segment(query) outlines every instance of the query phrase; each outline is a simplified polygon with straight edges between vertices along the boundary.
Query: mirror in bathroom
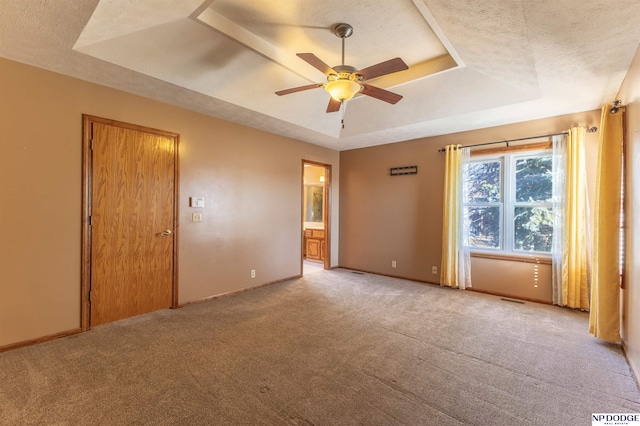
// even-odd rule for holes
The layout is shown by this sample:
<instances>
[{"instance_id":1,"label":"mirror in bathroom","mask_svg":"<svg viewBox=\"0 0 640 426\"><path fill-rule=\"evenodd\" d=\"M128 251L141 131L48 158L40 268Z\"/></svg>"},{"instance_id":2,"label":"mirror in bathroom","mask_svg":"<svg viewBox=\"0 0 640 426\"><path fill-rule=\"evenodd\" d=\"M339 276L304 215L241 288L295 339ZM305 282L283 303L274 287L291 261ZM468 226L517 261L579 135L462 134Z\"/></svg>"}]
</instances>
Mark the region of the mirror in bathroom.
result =
<instances>
[{"instance_id":1,"label":"mirror in bathroom","mask_svg":"<svg viewBox=\"0 0 640 426\"><path fill-rule=\"evenodd\" d=\"M323 223L323 185L305 185L305 222L316 222Z\"/></svg>"}]
</instances>

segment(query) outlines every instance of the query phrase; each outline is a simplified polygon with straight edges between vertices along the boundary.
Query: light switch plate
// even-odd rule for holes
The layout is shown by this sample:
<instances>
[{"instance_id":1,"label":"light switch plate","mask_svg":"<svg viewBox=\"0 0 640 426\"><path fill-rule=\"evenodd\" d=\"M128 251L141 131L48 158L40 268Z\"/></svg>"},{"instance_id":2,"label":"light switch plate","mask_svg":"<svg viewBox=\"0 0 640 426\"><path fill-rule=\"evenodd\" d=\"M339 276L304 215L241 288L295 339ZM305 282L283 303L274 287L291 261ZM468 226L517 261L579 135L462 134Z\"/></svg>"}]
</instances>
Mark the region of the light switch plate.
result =
<instances>
[{"instance_id":1,"label":"light switch plate","mask_svg":"<svg viewBox=\"0 0 640 426\"><path fill-rule=\"evenodd\" d=\"M190 207L199 208L205 207L204 206L204 197L190 197Z\"/></svg>"}]
</instances>

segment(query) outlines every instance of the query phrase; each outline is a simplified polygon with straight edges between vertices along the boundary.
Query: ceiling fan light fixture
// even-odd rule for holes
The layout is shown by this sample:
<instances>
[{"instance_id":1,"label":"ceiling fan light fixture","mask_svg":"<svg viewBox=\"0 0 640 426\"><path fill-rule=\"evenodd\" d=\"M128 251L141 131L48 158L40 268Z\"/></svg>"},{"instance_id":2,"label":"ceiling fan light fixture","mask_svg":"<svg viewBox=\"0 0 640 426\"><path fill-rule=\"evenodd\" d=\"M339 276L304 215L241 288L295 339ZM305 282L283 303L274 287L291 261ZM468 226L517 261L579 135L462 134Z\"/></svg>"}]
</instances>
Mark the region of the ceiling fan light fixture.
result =
<instances>
[{"instance_id":1,"label":"ceiling fan light fixture","mask_svg":"<svg viewBox=\"0 0 640 426\"><path fill-rule=\"evenodd\" d=\"M325 84L324 88L330 95L334 99L341 102L347 101L353 98L357 93L361 91L362 86L356 82L350 79L337 79L339 80L330 81Z\"/></svg>"},{"instance_id":2,"label":"ceiling fan light fixture","mask_svg":"<svg viewBox=\"0 0 640 426\"><path fill-rule=\"evenodd\" d=\"M352 66L345 64L345 39L353 34L353 28L349 24L341 23L334 26L334 34L342 40L342 64L331 67L312 53L296 53L298 57L326 75L328 82L321 84L312 84L274 92L279 96L322 87L331 97L328 104L326 112L331 113L341 111L343 103L350 100L358 93L390 103L395 104L402 99L401 95L361 82L373 79L389 74L408 69L406 63L399 57L382 62L359 70Z\"/></svg>"}]
</instances>

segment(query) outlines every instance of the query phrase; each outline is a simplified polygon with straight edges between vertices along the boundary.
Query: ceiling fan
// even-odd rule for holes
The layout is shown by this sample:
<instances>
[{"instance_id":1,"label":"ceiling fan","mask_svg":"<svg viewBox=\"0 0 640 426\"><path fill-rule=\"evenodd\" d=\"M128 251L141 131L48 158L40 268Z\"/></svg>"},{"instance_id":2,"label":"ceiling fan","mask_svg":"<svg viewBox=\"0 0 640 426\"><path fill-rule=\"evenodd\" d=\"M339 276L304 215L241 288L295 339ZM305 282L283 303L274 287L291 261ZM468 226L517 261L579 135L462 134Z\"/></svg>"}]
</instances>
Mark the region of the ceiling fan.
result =
<instances>
[{"instance_id":1,"label":"ceiling fan","mask_svg":"<svg viewBox=\"0 0 640 426\"><path fill-rule=\"evenodd\" d=\"M342 103L349 100L359 93L393 104L397 103L403 96L362 82L385 75L408 69L406 63L400 58L395 58L358 70L354 67L344 64L345 50L345 39L353 34L353 29L351 25L344 23L339 23L334 26L333 30L335 35L342 39L342 65L331 67L325 63L312 53L298 53L297 56L325 74L327 78L327 83L319 83L292 88L275 92L279 96L321 87L325 89L331 96L326 113L339 111Z\"/></svg>"}]
</instances>

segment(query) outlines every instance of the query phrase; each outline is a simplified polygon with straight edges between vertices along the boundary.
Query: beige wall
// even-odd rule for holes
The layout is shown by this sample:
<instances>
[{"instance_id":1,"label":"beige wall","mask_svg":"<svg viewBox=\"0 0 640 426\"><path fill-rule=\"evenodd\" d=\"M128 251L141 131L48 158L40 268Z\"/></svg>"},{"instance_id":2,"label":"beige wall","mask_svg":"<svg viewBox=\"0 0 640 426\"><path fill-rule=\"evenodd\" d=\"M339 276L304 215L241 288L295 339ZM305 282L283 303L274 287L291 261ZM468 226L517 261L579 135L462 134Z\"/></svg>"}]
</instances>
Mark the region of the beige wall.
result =
<instances>
[{"instance_id":1,"label":"beige wall","mask_svg":"<svg viewBox=\"0 0 640 426\"><path fill-rule=\"evenodd\" d=\"M339 153L334 151L248 128L47 71L0 59L0 121L2 125L0 144L0 226L3 231L0 241L0 347L78 328L80 323L81 143L81 118L83 113L180 133L179 299L182 303L242 289L301 274L301 230L302 159L332 164L333 176L331 224L333 266L338 260ZM191 195L206 197L202 223L192 223L188 199ZM256 278L250 279L250 269L256 269Z\"/></svg>"},{"instance_id":2,"label":"beige wall","mask_svg":"<svg viewBox=\"0 0 640 426\"><path fill-rule=\"evenodd\" d=\"M320 166L309 165L304 168L304 182L310 184L321 184L321 178L324 177L325 168Z\"/></svg>"},{"instance_id":3,"label":"beige wall","mask_svg":"<svg viewBox=\"0 0 640 426\"><path fill-rule=\"evenodd\" d=\"M472 258L471 264L473 289L497 295L517 298L548 303L552 301L551 268L550 264L518 262L483 258Z\"/></svg>"},{"instance_id":4,"label":"beige wall","mask_svg":"<svg viewBox=\"0 0 640 426\"><path fill-rule=\"evenodd\" d=\"M621 331L625 346L626 353L636 377L640 379L640 166L640 112L640 52L637 52L619 93L618 97L626 106L626 211L626 257L625 274L626 288L622 293L623 318Z\"/></svg>"},{"instance_id":5,"label":"beige wall","mask_svg":"<svg viewBox=\"0 0 640 426\"><path fill-rule=\"evenodd\" d=\"M562 131L574 126L599 126L599 110L479 130L341 152L340 266L434 283L439 283L439 274L431 274L432 266L440 267L444 156L438 149L448 144L458 143L463 145L546 134ZM472 258L472 276L473 288L480 291L545 302L551 302L551 268L547 265ZM597 134L587 134L587 166L589 170L590 193L592 202L595 184L594 174L597 157ZM417 166L418 175L389 176L389 167ZM391 266L392 260L396 261L396 269ZM538 269L538 282L533 280Z\"/></svg>"}]
</instances>

